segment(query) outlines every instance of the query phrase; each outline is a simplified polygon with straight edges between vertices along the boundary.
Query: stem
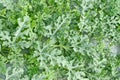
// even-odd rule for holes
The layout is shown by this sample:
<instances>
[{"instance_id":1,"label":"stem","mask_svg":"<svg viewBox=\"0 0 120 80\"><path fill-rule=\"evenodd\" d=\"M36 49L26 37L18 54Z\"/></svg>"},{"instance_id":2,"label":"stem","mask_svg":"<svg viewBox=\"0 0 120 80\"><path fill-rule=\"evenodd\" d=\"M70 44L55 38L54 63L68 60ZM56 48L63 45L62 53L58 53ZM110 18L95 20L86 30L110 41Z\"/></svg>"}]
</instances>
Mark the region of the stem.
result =
<instances>
[{"instance_id":1,"label":"stem","mask_svg":"<svg viewBox=\"0 0 120 80\"><path fill-rule=\"evenodd\" d=\"M52 35L53 37L57 32L62 26L65 22L67 18L65 18L57 28Z\"/></svg>"}]
</instances>

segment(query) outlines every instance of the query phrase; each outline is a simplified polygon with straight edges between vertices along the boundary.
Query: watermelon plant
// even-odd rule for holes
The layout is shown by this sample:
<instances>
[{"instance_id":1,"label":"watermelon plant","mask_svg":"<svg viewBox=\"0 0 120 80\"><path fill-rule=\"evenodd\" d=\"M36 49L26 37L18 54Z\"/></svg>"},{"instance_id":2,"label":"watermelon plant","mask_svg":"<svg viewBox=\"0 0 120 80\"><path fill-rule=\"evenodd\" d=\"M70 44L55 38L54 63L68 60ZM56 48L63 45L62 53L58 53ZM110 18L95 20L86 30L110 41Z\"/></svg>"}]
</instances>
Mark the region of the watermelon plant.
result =
<instances>
[{"instance_id":1,"label":"watermelon plant","mask_svg":"<svg viewBox=\"0 0 120 80\"><path fill-rule=\"evenodd\" d=\"M0 0L0 80L120 80L120 22L120 0Z\"/></svg>"}]
</instances>

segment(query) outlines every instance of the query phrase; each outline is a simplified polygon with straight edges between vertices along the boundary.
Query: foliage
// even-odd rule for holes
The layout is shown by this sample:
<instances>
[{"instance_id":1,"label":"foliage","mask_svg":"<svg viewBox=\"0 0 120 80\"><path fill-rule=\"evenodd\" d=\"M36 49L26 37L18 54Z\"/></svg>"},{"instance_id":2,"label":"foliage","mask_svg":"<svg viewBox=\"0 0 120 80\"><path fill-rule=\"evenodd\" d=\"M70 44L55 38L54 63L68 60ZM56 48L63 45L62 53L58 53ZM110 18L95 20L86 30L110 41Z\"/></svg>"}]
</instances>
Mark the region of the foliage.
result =
<instances>
[{"instance_id":1,"label":"foliage","mask_svg":"<svg viewBox=\"0 0 120 80\"><path fill-rule=\"evenodd\" d=\"M120 44L120 5L120 0L0 0L0 79L3 80L120 80L120 55L116 53L115 57L111 51L111 46Z\"/></svg>"}]
</instances>

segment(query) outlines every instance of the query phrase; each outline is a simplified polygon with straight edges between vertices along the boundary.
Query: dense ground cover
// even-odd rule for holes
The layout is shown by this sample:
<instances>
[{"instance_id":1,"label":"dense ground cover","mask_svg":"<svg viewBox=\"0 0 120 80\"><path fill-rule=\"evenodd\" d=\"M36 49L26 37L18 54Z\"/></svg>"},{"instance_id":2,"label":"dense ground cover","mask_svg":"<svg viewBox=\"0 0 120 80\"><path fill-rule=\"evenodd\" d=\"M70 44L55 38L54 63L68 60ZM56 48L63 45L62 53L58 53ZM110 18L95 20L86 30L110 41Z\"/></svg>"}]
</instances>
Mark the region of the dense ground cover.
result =
<instances>
[{"instance_id":1,"label":"dense ground cover","mask_svg":"<svg viewBox=\"0 0 120 80\"><path fill-rule=\"evenodd\" d=\"M112 46L119 46L120 42L120 0L0 0L0 80L120 80L120 55L118 50L112 48Z\"/></svg>"}]
</instances>

